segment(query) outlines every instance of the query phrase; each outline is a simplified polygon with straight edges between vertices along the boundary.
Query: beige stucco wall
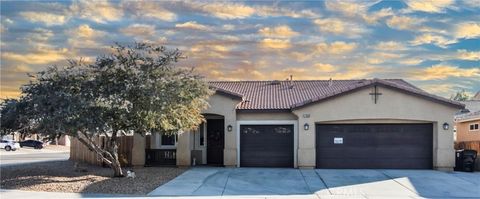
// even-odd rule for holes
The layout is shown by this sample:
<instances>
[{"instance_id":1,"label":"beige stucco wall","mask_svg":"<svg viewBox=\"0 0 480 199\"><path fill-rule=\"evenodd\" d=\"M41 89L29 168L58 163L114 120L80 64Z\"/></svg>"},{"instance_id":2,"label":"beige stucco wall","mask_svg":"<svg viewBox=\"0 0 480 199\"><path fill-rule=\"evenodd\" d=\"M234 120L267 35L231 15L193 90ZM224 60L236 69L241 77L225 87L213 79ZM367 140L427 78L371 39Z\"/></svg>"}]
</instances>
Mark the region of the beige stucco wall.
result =
<instances>
[{"instance_id":1,"label":"beige stucco wall","mask_svg":"<svg viewBox=\"0 0 480 199\"><path fill-rule=\"evenodd\" d=\"M292 112L299 117L298 160L299 167L315 167L315 123L336 122L350 123L354 121L363 123L368 122L375 123L380 122L409 123L413 121L420 122L434 123L433 148L433 164L435 169L450 170L454 167L453 131L453 115L458 109L404 93L381 87L379 87L379 92L383 93L379 98L377 104L374 104L372 97L369 93L373 91L370 87L355 92L301 108ZM451 127L449 130L443 130L442 125L445 122L449 123ZM302 127L307 122L312 128L306 131ZM304 114L310 114L310 118L303 118Z\"/></svg>"},{"instance_id":2,"label":"beige stucco wall","mask_svg":"<svg viewBox=\"0 0 480 199\"><path fill-rule=\"evenodd\" d=\"M230 97L218 94L214 94L209 98L208 103L211 105L201 113L206 114L215 114L224 116L225 122L225 137L224 160L224 166L235 166L236 164L237 153L236 140L236 128L233 128L229 133L227 129L228 125L235 127L236 121L236 105L242 100L238 99L233 99ZM191 165L191 151L193 148L194 141L193 136L193 132L189 132L179 136L177 147L177 165L182 166L187 166Z\"/></svg>"},{"instance_id":3,"label":"beige stucco wall","mask_svg":"<svg viewBox=\"0 0 480 199\"><path fill-rule=\"evenodd\" d=\"M238 121L242 121L247 120L247 121L258 120L297 120L297 116L292 113L276 112L278 113L237 113L237 119Z\"/></svg>"},{"instance_id":4,"label":"beige stucco wall","mask_svg":"<svg viewBox=\"0 0 480 199\"><path fill-rule=\"evenodd\" d=\"M479 124L480 126L480 118L478 119L468 121L460 122L456 123L457 136L456 140L457 142L472 141L480 141L480 130L472 131L471 132L469 128L470 124Z\"/></svg>"}]
</instances>

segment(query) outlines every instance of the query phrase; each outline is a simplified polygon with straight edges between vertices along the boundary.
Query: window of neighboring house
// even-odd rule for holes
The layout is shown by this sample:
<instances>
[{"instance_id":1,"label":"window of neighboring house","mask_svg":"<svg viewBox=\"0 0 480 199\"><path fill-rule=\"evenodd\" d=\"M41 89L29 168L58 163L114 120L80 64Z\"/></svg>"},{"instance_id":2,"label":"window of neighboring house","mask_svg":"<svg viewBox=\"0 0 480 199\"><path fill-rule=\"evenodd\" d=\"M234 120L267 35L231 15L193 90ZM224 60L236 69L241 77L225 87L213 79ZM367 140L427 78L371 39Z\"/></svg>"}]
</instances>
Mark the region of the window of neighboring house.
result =
<instances>
[{"instance_id":1,"label":"window of neighboring house","mask_svg":"<svg viewBox=\"0 0 480 199\"><path fill-rule=\"evenodd\" d=\"M162 134L161 137L161 145L164 146L174 146L176 145L177 137L176 135L170 135Z\"/></svg>"},{"instance_id":2,"label":"window of neighboring house","mask_svg":"<svg viewBox=\"0 0 480 199\"><path fill-rule=\"evenodd\" d=\"M204 146L205 140L205 128L204 130L205 126L205 123L202 123L199 128L200 132L199 130L199 140L200 138L199 142L200 146Z\"/></svg>"},{"instance_id":3,"label":"window of neighboring house","mask_svg":"<svg viewBox=\"0 0 480 199\"><path fill-rule=\"evenodd\" d=\"M477 123L475 124L470 124L469 128L471 132L472 131L479 131L479 124Z\"/></svg>"}]
</instances>

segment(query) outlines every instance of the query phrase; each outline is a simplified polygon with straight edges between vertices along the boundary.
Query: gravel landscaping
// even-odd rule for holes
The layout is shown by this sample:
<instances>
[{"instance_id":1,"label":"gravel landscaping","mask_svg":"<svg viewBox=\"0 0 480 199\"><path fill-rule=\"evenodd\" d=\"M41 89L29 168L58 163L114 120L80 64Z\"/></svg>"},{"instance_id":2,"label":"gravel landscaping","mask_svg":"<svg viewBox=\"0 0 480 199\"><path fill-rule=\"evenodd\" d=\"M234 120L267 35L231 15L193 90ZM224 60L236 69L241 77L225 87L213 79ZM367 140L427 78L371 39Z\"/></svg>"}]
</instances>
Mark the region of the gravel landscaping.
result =
<instances>
[{"instance_id":1,"label":"gravel landscaping","mask_svg":"<svg viewBox=\"0 0 480 199\"><path fill-rule=\"evenodd\" d=\"M139 194L137 195L147 194L159 186L171 180L186 171L186 168L164 167L155 167L135 168L136 177L134 179L130 178L112 178L112 169L88 165L82 165L79 167L87 171L75 171L74 163L71 161L57 161L55 162L49 162L35 163L24 165L19 165L4 167L0 168L0 189L13 189L33 191L60 192L102 193L115 194Z\"/></svg>"}]
</instances>

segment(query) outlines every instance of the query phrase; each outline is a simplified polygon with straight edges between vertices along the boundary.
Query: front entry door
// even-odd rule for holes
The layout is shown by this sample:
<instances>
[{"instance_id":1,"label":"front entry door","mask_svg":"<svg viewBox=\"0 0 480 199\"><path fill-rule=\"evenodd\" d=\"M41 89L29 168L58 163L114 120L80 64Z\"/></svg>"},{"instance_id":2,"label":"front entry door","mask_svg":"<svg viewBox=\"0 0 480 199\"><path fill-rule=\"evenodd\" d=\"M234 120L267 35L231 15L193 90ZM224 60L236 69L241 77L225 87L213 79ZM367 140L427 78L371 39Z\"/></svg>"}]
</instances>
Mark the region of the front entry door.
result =
<instances>
[{"instance_id":1,"label":"front entry door","mask_svg":"<svg viewBox=\"0 0 480 199\"><path fill-rule=\"evenodd\" d=\"M214 165L223 165L223 160L224 160L223 156L224 144L224 119L207 119L207 164Z\"/></svg>"}]
</instances>

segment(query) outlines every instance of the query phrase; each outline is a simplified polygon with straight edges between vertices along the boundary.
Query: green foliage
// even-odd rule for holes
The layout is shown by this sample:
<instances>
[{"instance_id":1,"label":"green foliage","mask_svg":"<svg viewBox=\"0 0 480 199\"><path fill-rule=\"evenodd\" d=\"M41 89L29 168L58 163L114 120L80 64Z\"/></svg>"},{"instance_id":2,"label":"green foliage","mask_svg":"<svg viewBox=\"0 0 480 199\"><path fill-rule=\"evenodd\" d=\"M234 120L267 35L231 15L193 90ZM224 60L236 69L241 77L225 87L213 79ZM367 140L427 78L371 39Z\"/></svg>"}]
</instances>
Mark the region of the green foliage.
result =
<instances>
[{"instance_id":1,"label":"green foliage","mask_svg":"<svg viewBox=\"0 0 480 199\"><path fill-rule=\"evenodd\" d=\"M32 110L28 116L37 122L32 127L44 134L69 134L75 137L77 131L92 133L115 133L120 130L125 132L130 131L141 133L152 131L158 131L168 133L174 133L195 128L203 119L201 112L207 105L206 100L211 93L206 82L199 76L193 73L191 69L179 67L174 65L181 57L181 53L177 50L169 51L164 47L152 46L141 43L131 46L115 46L111 55L98 57L94 64L86 64L81 61L70 61L70 65L64 68L52 67L35 75L35 81L23 87L23 96L21 101L28 104Z\"/></svg>"},{"instance_id":2,"label":"green foliage","mask_svg":"<svg viewBox=\"0 0 480 199\"><path fill-rule=\"evenodd\" d=\"M30 126L31 122L27 116L27 111L28 111L27 107L25 103L16 99L6 99L2 101L1 106L0 115L1 115L0 120L0 135L4 135L12 133L16 131L19 131L23 133L27 133L30 132Z\"/></svg>"},{"instance_id":3,"label":"green foliage","mask_svg":"<svg viewBox=\"0 0 480 199\"><path fill-rule=\"evenodd\" d=\"M465 101L469 99L470 98L468 94L465 90L460 90L462 91L459 91L450 97L450 99L457 101Z\"/></svg>"},{"instance_id":4,"label":"green foliage","mask_svg":"<svg viewBox=\"0 0 480 199\"><path fill-rule=\"evenodd\" d=\"M63 134L67 134L77 138L91 150L97 152L115 171L115 176L122 176L117 153L116 137L119 132L129 132L142 133L155 131L172 134L196 128L204 120L201 111L207 107L207 99L212 93L205 81L191 69L179 67L175 65L183 56L178 50L171 51L161 46L153 46L142 43L138 43L133 46L113 46L111 55L99 56L95 62L88 64L81 61L70 61L68 67L58 67L54 66L33 76L35 80L22 87L22 96L20 100L8 100L3 103L1 119L3 129L12 131L27 127L41 134L53 137ZM104 149L96 145L92 138L101 134L109 138Z\"/></svg>"}]
</instances>

